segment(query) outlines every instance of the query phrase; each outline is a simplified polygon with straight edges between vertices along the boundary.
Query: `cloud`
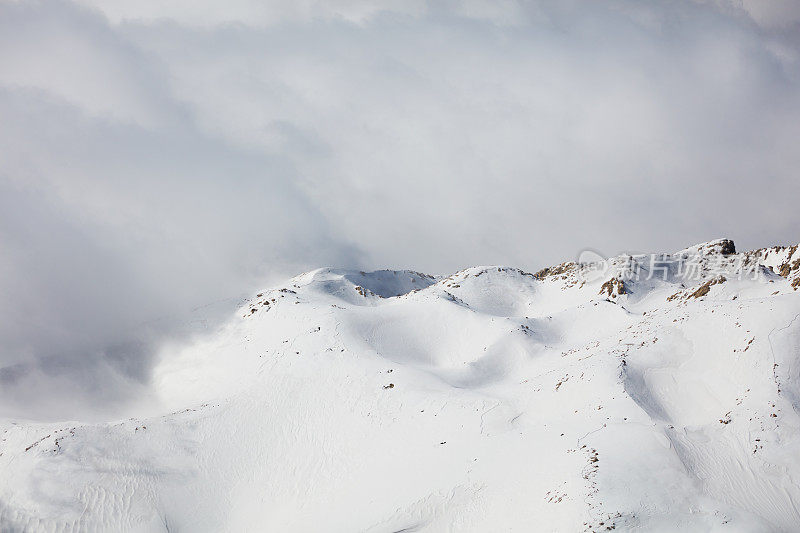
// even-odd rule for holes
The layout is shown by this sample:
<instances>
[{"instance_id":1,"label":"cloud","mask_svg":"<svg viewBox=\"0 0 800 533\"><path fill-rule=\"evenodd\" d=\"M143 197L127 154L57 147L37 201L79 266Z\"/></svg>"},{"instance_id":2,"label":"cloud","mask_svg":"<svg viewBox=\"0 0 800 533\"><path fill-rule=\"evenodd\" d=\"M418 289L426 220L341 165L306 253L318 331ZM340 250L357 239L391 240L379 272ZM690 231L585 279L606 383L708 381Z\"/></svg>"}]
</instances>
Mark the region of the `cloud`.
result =
<instances>
[{"instance_id":1,"label":"cloud","mask_svg":"<svg viewBox=\"0 0 800 533\"><path fill-rule=\"evenodd\" d=\"M144 395L154 352L164 336L185 335L185 315L196 306L239 294L259 281L305 268L309 263L353 263L358 252L346 240L331 236L324 218L296 187L291 161L237 148L198 132L180 103L171 98L164 83L130 46L112 35L101 17L55 3L47 9L12 4L1 18L9 31L0 32L28 62L16 57L2 62L4 88L0 89L0 123L13 126L0 129L0 236L4 248L0 260L0 380L0 413L44 417L73 416L91 404L114 410L136 394ZM51 76L44 73L50 51L70 47Z\"/></svg>"},{"instance_id":2,"label":"cloud","mask_svg":"<svg viewBox=\"0 0 800 533\"><path fill-rule=\"evenodd\" d=\"M237 295L266 276L295 271L317 261L348 263L356 253L347 243L330 236L323 218L291 184L291 168L280 161L223 147L187 130L149 131L136 126L112 124L90 119L72 107L54 104L39 94L24 90L1 95L0 122L25 126L1 133L3 170L13 177L3 184L0 216L4 253L1 260L3 304L0 335L4 365L32 364L13 386L2 387L4 404L30 401L23 392L35 391L23 377L42 379L38 372L83 376L63 395L78 396L99 387L112 397L126 391L93 373L117 370L137 384L146 382L151 343L176 332L172 317L214 300ZM107 365L125 357L127 348L133 348L121 367Z\"/></svg>"},{"instance_id":3,"label":"cloud","mask_svg":"<svg viewBox=\"0 0 800 533\"><path fill-rule=\"evenodd\" d=\"M263 27L289 22L305 22L309 20L340 20L356 23L366 22L377 14L388 11L397 13L418 14L425 12L426 3L419 0L390 0L368 1L336 0L300 0L280 2L260 2L256 0L231 0L223 4L215 2L198 3L187 0L171 0L167 1L147 0L133 3L122 0L80 0L81 4L101 10L112 22L135 21L151 23L163 20L172 20L184 26L197 27L210 27L229 24L240 24Z\"/></svg>"},{"instance_id":4,"label":"cloud","mask_svg":"<svg viewBox=\"0 0 800 533\"><path fill-rule=\"evenodd\" d=\"M581 239L606 249L660 245L672 247L718 234L734 233L748 246L769 238L791 238L787 197L774 191L797 188L791 169L797 160L789 140L796 134L798 109L796 65L782 63L761 30L741 15L694 3L572 3L515 4L516 26L498 24L496 15L483 20L474 8L432 9L423 17L386 12L358 25L338 20L291 22L269 27L239 25L197 29L164 24L126 24L126 36L170 64L172 91L191 108L203 130L234 143L291 156L307 189L340 232L367 244L375 264L401 264L442 271L477 262L532 264L570 257ZM780 212L778 224L754 226L742 212ZM772 190L747 195L765 175L778 182Z\"/></svg>"},{"instance_id":5,"label":"cloud","mask_svg":"<svg viewBox=\"0 0 800 533\"><path fill-rule=\"evenodd\" d=\"M775 24L753 2L603 2L285 3L234 3L222 10L214 3L90 3L49 2L0 3L0 122L11 127L0 128L0 360L0 413L42 417L105 415L86 406L101 403L114 413L146 393L155 350L167 338L187 338L186 310L242 293L267 280L319 266L392 267L449 272L468 265L502 263L531 269L573 258L584 246L606 251L672 249L725 234L742 248L797 241L800 157L793 143L800 133L800 50L789 14Z\"/></svg>"},{"instance_id":6,"label":"cloud","mask_svg":"<svg viewBox=\"0 0 800 533\"><path fill-rule=\"evenodd\" d=\"M791 0L741 0L741 8L745 10L759 25L769 28L789 28L793 26L797 26L800 21L800 4Z\"/></svg>"}]
</instances>

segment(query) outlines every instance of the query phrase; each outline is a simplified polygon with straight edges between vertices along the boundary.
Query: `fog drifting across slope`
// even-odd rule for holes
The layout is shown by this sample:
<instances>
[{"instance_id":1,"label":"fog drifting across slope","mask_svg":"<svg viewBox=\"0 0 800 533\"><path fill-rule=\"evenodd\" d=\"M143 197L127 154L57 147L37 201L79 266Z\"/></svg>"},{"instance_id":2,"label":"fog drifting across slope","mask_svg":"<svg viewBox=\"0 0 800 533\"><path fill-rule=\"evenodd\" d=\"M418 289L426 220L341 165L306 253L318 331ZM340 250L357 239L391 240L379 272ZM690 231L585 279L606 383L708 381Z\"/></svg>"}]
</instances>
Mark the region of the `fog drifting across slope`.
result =
<instances>
[{"instance_id":1,"label":"fog drifting across slope","mask_svg":"<svg viewBox=\"0 0 800 533\"><path fill-rule=\"evenodd\" d=\"M797 14L784 4L668 2L383 3L235 3L220 11L214 4L51 2L0 3L0 180L0 403L5 414L43 417L82 416L88 405L115 405L145 393L154 347L178 332L170 319L204 303L236 295L267 277L292 274L321 265L366 268L393 266L447 273L472 264L502 263L531 269L572 258L586 245L611 253L656 246L666 251L721 235L733 236L742 249L796 240L799 157L793 144L800 134L800 77Z\"/></svg>"}]
</instances>

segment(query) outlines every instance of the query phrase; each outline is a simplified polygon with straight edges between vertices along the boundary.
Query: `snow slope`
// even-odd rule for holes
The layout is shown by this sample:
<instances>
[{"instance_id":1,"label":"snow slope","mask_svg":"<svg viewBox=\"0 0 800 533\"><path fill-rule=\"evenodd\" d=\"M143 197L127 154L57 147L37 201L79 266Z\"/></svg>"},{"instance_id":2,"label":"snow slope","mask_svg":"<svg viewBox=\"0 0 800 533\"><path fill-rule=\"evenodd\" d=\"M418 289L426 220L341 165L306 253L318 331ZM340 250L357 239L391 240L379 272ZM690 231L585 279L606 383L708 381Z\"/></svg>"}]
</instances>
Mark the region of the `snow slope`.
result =
<instances>
[{"instance_id":1,"label":"snow slope","mask_svg":"<svg viewBox=\"0 0 800 533\"><path fill-rule=\"evenodd\" d=\"M619 256L602 265L567 263L533 274L502 267L474 267L444 278L406 271L355 272L320 268L256 295L214 336L180 348L167 348L151 380L158 407L135 418L99 424L0 421L0 531L331 531L338 532L465 531L795 531L800 530L800 253L796 246L735 254L731 242L720 240L688 248L646 264L644 256Z\"/></svg>"}]
</instances>

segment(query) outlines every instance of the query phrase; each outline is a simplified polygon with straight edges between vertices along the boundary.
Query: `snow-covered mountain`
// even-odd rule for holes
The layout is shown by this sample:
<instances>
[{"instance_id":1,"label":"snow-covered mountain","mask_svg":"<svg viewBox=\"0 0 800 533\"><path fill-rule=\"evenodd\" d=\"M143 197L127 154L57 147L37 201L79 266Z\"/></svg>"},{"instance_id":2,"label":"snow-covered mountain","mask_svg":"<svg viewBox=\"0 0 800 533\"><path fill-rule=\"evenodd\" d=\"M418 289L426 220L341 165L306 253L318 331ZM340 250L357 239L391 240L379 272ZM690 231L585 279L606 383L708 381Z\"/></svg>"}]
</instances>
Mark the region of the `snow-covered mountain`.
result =
<instances>
[{"instance_id":1,"label":"snow-covered mountain","mask_svg":"<svg viewBox=\"0 0 800 533\"><path fill-rule=\"evenodd\" d=\"M320 268L256 295L214 335L178 349L167 348L151 379L157 406L135 418L104 423L36 423L17 420L0 421L0 529L4 531L327 531L342 532L457 531L799 531L800 525L800 252L797 245L736 254L732 241L717 240L666 255L621 256L595 263L566 263L532 274L505 267L474 267L443 278L409 271L359 272Z\"/></svg>"}]
</instances>

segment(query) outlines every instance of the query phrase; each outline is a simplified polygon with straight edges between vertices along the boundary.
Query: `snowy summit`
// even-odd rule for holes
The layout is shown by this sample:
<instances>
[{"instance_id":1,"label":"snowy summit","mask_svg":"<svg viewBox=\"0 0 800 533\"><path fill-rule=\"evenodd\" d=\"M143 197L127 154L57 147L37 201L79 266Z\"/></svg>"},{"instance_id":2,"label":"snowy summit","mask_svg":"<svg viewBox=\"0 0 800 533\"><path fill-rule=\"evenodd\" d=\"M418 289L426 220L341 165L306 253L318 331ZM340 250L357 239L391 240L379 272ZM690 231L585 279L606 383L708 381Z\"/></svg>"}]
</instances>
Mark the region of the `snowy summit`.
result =
<instances>
[{"instance_id":1,"label":"snowy summit","mask_svg":"<svg viewBox=\"0 0 800 533\"><path fill-rule=\"evenodd\" d=\"M0 529L4 531L281 531L383 532L416 531L797 531L800 524L800 252L797 246L737 252L732 241L721 239L669 254L621 256L593 263L568 262L532 274L506 267L474 267L443 278L410 271L363 272L328 269L311 271L254 295L217 333L164 355L150 379L156 402L135 418L104 423L0 421Z\"/></svg>"}]
</instances>

